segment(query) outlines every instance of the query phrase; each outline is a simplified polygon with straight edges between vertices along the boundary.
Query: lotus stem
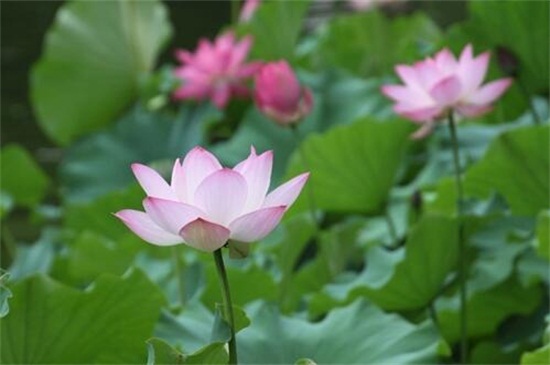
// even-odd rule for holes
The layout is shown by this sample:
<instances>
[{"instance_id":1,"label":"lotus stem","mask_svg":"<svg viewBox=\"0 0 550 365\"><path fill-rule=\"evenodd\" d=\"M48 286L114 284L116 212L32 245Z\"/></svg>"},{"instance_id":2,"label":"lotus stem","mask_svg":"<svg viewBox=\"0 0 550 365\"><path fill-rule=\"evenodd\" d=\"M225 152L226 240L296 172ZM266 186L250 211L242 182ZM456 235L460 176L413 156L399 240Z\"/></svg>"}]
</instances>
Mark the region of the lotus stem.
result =
<instances>
[{"instance_id":1,"label":"lotus stem","mask_svg":"<svg viewBox=\"0 0 550 365\"><path fill-rule=\"evenodd\" d=\"M385 217L387 224L388 229L392 242L391 247L395 248L399 246L397 230L392 218L391 214L389 210L389 206L387 206L386 209L385 213Z\"/></svg>"},{"instance_id":2,"label":"lotus stem","mask_svg":"<svg viewBox=\"0 0 550 365\"><path fill-rule=\"evenodd\" d=\"M179 298L180 306L184 306L186 303L186 293L184 275L184 270L181 263L181 259L178 250L178 245L172 247L172 256L174 265L174 269L177 281Z\"/></svg>"},{"instance_id":3,"label":"lotus stem","mask_svg":"<svg viewBox=\"0 0 550 365\"><path fill-rule=\"evenodd\" d=\"M433 299L428 308L429 314L436 327L439 331L441 330L439 325L439 321L437 316L437 312L435 306L434 301Z\"/></svg>"},{"instance_id":4,"label":"lotus stem","mask_svg":"<svg viewBox=\"0 0 550 365\"><path fill-rule=\"evenodd\" d=\"M223 259L221 248L213 252L217 271L220 281L222 292L224 311L224 318L230 327L231 338L228 345L229 347L229 364L234 365L238 363L237 356L237 345L235 331L234 315L229 286L227 275Z\"/></svg>"},{"instance_id":5,"label":"lotus stem","mask_svg":"<svg viewBox=\"0 0 550 365\"><path fill-rule=\"evenodd\" d=\"M466 243L463 236L462 209L464 202L463 188L462 184L459 151L459 147L457 135L456 124L452 110L450 111L448 117L450 131L451 135L456 188L457 200L458 237L459 249L459 285L460 307L460 364L466 364L468 351L467 326L467 275L468 267L466 253Z\"/></svg>"}]
</instances>

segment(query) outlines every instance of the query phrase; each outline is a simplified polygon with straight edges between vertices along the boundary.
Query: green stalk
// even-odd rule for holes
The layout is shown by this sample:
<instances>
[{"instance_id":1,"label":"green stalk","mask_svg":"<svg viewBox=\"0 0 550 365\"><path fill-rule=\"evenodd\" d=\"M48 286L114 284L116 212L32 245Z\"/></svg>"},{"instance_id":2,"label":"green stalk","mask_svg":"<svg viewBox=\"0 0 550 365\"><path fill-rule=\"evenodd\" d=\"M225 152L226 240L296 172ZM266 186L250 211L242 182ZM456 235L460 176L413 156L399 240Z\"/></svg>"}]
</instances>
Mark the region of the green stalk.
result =
<instances>
[{"instance_id":1,"label":"green stalk","mask_svg":"<svg viewBox=\"0 0 550 365\"><path fill-rule=\"evenodd\" d=\"M396 228L390 213L389 211L389 207L388 206L386 207L385 218L387 223L388 229L392 243L391 247L397 247L399 244L398 240L398 236Z\"/></svg>"},{"instance_id":2,"label":"green stalk","mask_svg":"<svg viewBox=\"0 0 550 365\"><path fill-rule=\"evenodd\" d=\"M172 257L174 265L174 269L176 276L178 287L178 292L179 296L180 306L184 306L186 302L185 283L184 276L184 272L178 250L178 245L172 247Z\"/></svg>"},{"instance_id":3,"label":"green stalk","mask_svg":"<svg viewBox=\"0 0 550 365\"><path fill-rule=\"evenodd\" d=\"M439 325L439 321L437 315L437 313L434 302L435 300L434 301L433 299L428 308L429 314L434 324L438 330L440 330Z\"/></svg>"},{"instance_id":4,"label":"green stalk","mask_svg":"<svg viewBox=\"0 0 550 365\"><path fill-rule=\"evenodd\" d=\"M234 317L229 285L225 268L221 248L213 252L217 272L220 280L224 309L224 316L230 327L231 337L229 344L229 364L233 365L237 364L237 345L235 331Z\"/></svg>"},{"instance_id":5,"label":"green stalk","mask_svg":"<svg viewBox=\"0 0 550 365\"><path fill-rule=\"evenodd\" d=\"M456 127L453 112L450 110L448 117L450 131L451 135L455 176L455 181L457 197L458 236L459 244L459 285L460 307L460 360L461 364L466 364L468 351L467 334L467 274L468 268L466 254L466 243L463 236L463 230L462 217L463 215L462 208L464 201L464 197L461 176L461 172L459 156L459 148Z\"/></svg>"}]
</instances>

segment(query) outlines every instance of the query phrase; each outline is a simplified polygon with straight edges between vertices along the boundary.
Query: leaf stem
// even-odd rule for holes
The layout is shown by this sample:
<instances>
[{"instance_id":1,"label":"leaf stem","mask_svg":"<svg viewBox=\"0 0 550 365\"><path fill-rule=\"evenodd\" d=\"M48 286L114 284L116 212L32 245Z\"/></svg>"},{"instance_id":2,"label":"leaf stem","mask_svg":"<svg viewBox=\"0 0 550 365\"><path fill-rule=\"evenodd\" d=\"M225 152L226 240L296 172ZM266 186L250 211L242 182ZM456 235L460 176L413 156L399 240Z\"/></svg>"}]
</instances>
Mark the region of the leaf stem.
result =
<instances>
[{"instance_id":1,"label":"leaf stem","mask_svg":"<svg viewBox=\"0 0 550 365\"><path fill-rule=\"evenodd\" d=\"M462 218L463 214L462 210L464 199L459 154L459 147L457 135L456 125L452 109L448 115L448 119L451 136L455 177L455 181L457 197L458 238L459 244L459 285L460 307L460 364L467 364L468 345L467 336L468 336L467 325L467 274L468 268L466 254L466 243L463 236L463 225Z\"/></svg>"},{"instance_id":2,"label":"leaf stem","mask_svg":"<svg viewBox=\"0 0 550 365\"><path fill-rule=\"evenodd\" d=\"M229 285L225 268L221 248L213 252L217 272L220 280L224 309L224 316L230 327L231 337L229 344L229 364L233 365L237 364L237 345L235 331L234 317Z\"/></svg>"}]
</instances>

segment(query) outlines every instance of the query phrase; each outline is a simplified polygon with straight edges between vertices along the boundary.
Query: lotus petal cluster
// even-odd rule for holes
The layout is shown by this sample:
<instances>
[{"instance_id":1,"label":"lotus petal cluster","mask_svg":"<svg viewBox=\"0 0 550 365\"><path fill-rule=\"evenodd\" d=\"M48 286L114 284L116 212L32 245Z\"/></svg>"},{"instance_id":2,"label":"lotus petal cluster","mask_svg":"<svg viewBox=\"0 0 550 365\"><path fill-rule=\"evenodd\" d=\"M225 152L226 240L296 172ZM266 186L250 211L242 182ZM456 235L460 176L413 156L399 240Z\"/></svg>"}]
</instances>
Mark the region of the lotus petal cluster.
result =
<instances>
[{"instance_id":1,"label":"lotus petal cluster","mask_svg":"<svg viewBox=\"0 0 550 365\"><path fill-rule=\"evenodd\" d=\"M257 62L245 63L253 40L249 35L238 42L232 32L226 32L218 37L213 43L204 38L199 41L198 47L194 53L184 50L176 50L176 57L183 64L175 70L175 76L182 80L183 84L173 93L174 99L210 100L220 109L224 108L232 97L248 97L250 92L246 81L254 75L261 65Z\"/></svg>"},{"instance_id":2,"label":"lotus petal cluster","mask_svg":"<svg viewBox=\"0 0 550 365\"><path fill-rule=\"evenodd\" d=\"M421 124L423 126L412 136L418 138L423 137L431 132L437 119L442 117L451 110L465 117L479 116L491 110L493 102L501 96L512 83L512 79L504 78L482 85L487 72L490 56L487 51L476 57L473 56L473 50L471 45L466 45L458 59L447 49L443 49L434 56L418 62L412 66L404 65L397 65L395 70L405 85L386 85L382 87L382 92L388 97L395 101L394 109L396 113Z\"/></svg>"},{"instance_id":3,"label":"lotus petal cluster","mask_svg":"<svg viewBox=\"0 0 550 365\"><path fill-rule=\"evenodd\" d=\"M273 158L273 153L268 151L258 155L253 147L248 158L231 169L222 167L215 156L201 147L195 147L185 157L183 162L177 159L173 167L170 185L154 170L142 164L132 164L132 171L147 195L143 202L145 212L126 209L114 214L125 223L127 227L144 240L155 245L171 245L183 243L202 251L212 252L224 246L229 239L244 242L253 242L262 239L276 227L285 212L295 201L309 177L309 173L303 173L280 186L268 194L270 184Z\"/></svg>"}]
</instances>

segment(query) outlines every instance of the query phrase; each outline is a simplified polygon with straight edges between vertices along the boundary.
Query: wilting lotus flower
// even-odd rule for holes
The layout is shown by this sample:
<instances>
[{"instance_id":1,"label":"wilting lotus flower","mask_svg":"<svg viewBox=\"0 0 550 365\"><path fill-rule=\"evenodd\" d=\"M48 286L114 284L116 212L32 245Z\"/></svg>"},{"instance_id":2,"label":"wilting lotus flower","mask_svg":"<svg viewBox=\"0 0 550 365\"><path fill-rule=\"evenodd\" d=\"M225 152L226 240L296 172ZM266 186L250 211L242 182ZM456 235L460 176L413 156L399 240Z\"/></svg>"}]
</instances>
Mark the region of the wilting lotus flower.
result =
<instances>
[{"instance_id":1,"label":"wilting lotus flower","mask_svg":"<svg viewBox=\"0 0 550 365\"><path fill-rule=\"evenodd\" d=\"M260 4L261 0L245 0L244 4L241 9L241 11L239 17L239 21L242 22L248 22L253 16L257 9Z\"/></svg>"},{"instance_id":2,"label":"wilting lotus flower","mask_svg":"<svg viewBox=\"0 0 550 365\"><path fill-rule=\"evenodd\" d=\"M245 63L253 39L249 36L244 37L240 42L236 40L232 32L227 32L217 38L214 43L204 39L200 40L197 50L193 53L183 50L176 50L176 57L184 64L175 70L175 75L183 81L183 85L176 90L173 95L176 99L204 100L209 99L219 108L224 108L232 97L245 97L251 94L246 84L247 79L253 76L260 66L259 62Z\"/></svg>"},{"instance_id":3,"label":"wilting lotus flower","mask_svg":"<svg viewBox=\"0 0 550 365\"><path fill-rule=\"evenodd\" d=\"M310 113L313 105L313 100L311 92L308 88L302 87L293 71L286 61L280 61L269 63L264 65L257 74L255 80L255 92L254 96L256 104L259 110L267 116L280 124L285 125L296 123Z\"/></svg>"},{"instance_id":4,"label":"wilting lotus flower","mask_svg":"<svg viewBox=\"0 0 550 365\"><path fill-rule=\"evenodd\" d=\"M274 229L287 209L293 204L308 179L309 173L301 174L267 194L270 183L273 155L270 150L260 155L252 148L249 157L232 169L222 167L214 155L200 147L195 147L185 157L182 164L178 158L175 162L170 185L154 170L142 164L133 164L132 169L138 181L148 196L143 201L145 212L133 210L122 210L114 214L119 218L137 235L149 243L162 246L183 243L203 251L212 252L222 247L230 239L242 242L252 242L262 239Z\"/></svg>"},{"instance_id":5,"label":"wilting lotus flower","mask_svg":"<svg viewBox=\"0 0 550 365\"><path fill-rule=\"evenodd\" d=\"M471 44L467 45L462 52L458 60L454 56L447 48L439 52L432 58L428 58L411 66L403 65L396 66L396 72L406 85L386 85L382 87L382 92L387 96L397 102L394 106L394 111L399 114L423 125L412 137L420 138L430 133L436 120L442 117L451 110L465 117L479 116L491 110L491 104L504 93L511 84L512 78L503 78L481 86L488 68L490 54L486 52L474 58Z\"/></svg>"}]
</instances>

